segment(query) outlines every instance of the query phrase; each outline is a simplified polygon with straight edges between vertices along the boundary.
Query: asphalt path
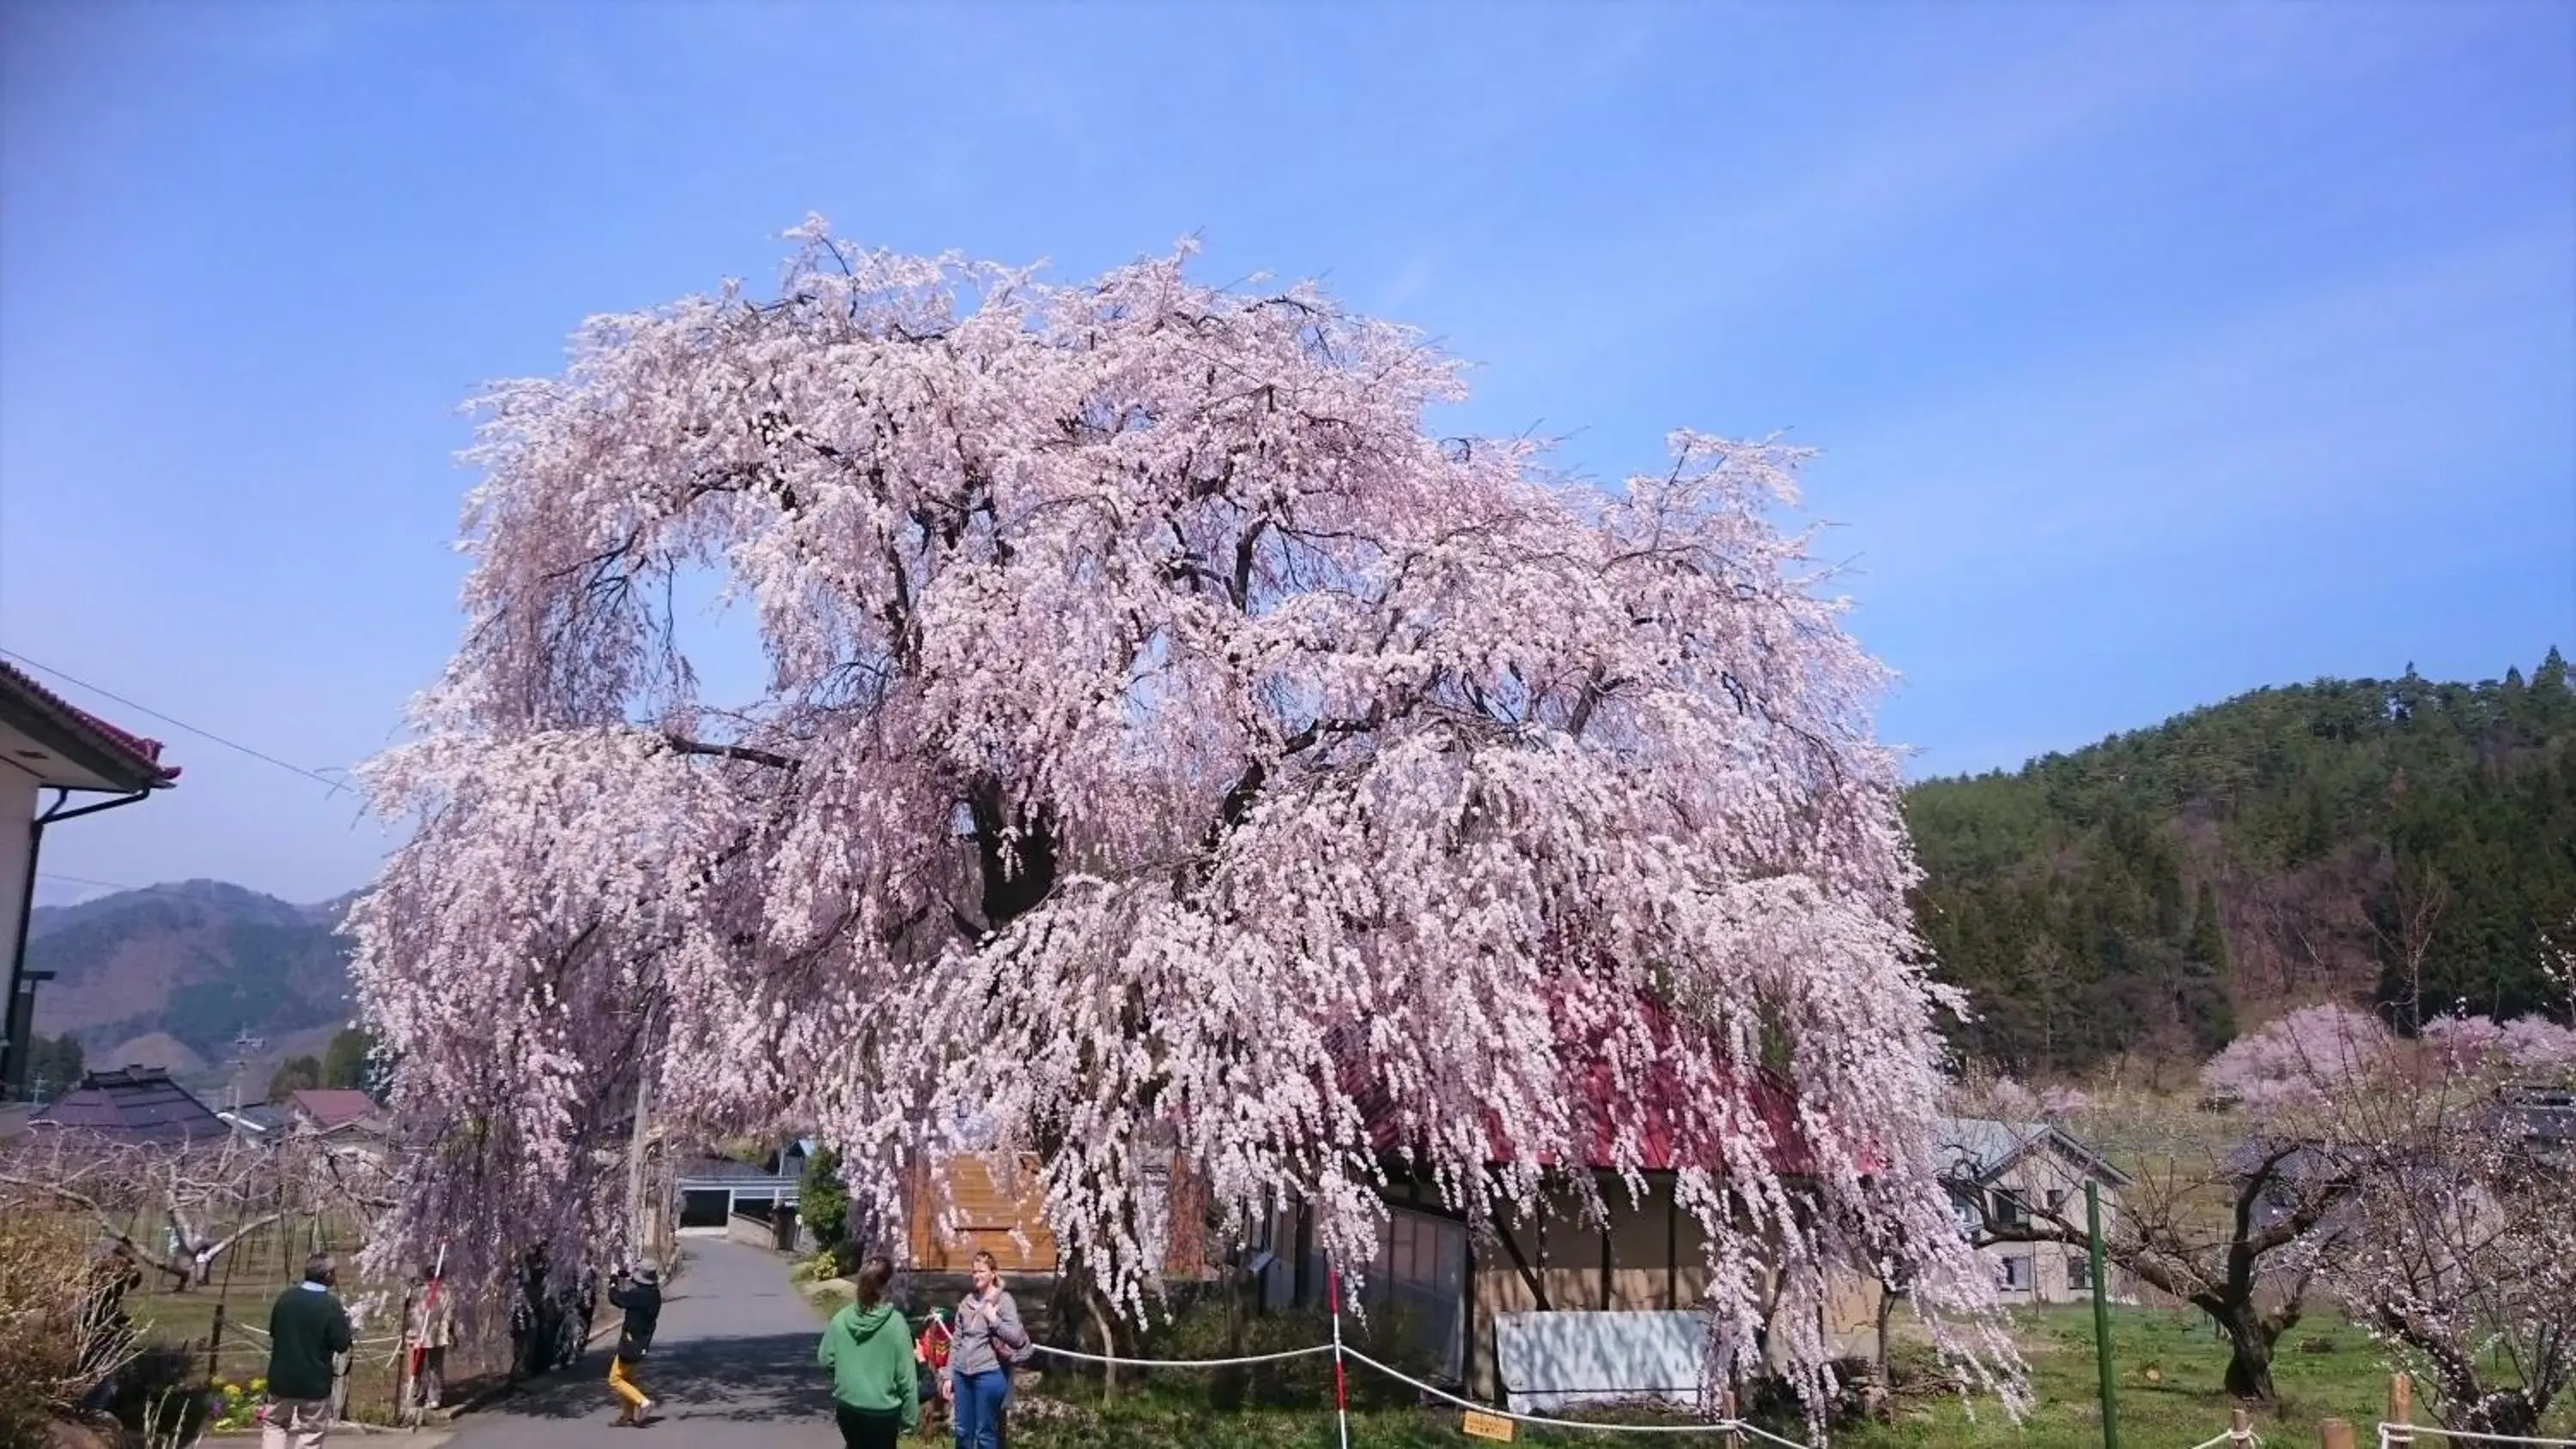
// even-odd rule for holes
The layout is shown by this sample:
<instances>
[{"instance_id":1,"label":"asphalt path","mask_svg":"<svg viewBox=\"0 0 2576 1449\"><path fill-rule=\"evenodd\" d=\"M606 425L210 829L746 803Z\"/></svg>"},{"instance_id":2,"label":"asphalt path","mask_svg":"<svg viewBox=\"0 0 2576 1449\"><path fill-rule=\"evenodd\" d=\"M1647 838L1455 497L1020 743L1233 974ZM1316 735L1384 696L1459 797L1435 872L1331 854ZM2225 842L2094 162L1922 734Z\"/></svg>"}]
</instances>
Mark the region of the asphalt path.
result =
<instances>
[{"instance_id":1,"label":"asphalt path","mask_svg":"<svg viewBox=\"0 0 2576 1449\"><path fill-rule=\"evenodd\" d=\"M774 1254L720 1239L690 1239L687 1268L670 1283L651 1356L634 1376L655 1404L642 1430L614 1427L621 1405L606 1383L608 1348L591 1350L570 1370L548 1376L458 1420L452 1449L586 1449L591 1446L733 1449L834 1449L841 1441L833 1423L828 1377L814 1362L822 1321L787 1279L787 1264Z\"/></svg>"}]
</instances>

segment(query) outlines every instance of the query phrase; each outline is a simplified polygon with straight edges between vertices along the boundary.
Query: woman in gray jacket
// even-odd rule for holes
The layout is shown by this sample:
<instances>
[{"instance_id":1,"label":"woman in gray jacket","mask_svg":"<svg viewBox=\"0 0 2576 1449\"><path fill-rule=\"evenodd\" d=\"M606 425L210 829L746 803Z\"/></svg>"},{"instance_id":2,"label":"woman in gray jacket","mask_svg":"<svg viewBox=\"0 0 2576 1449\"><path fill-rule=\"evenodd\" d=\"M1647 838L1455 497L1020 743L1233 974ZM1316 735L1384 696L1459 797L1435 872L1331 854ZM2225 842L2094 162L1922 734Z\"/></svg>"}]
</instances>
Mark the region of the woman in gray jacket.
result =
<instances>
[{"instance_id":1,"label":"woman in gray jacket","mask_svg":"<svg viewBox=\"0 0 2576 1449\"><path fill-rule=\"evenodd\" d=\"M1003 1418L1010 1387L1009 1367L1028 1352L1030 1341L1022 1326L1015 1301L1004 1288L993 1254L979 1250L972 1258L973 1288L959 1306L950 1366L956 1449L1001 1449Z\"/></svg>"}]
</instances>

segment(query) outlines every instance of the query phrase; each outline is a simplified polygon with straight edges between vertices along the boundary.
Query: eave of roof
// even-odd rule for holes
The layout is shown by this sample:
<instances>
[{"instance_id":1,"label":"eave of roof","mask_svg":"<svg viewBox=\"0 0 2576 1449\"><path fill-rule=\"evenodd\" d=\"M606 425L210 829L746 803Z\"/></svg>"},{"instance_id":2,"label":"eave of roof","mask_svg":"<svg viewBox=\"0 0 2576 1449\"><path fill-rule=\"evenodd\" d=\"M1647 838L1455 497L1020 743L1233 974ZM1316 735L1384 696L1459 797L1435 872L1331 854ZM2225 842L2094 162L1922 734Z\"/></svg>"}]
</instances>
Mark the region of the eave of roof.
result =
<instances>
[{"instance_id":1,"label":"eave of roof","mask_svg":"<svg viewBox=\"0 0 2576 1449\"><path fill-rule=\"evenodd\" d=\"M60 751L74 763L105 778L127 783L129 791L167 787L180 776L180 768L161 764L162 742L128 732L70 703L6 661L0 659L0 714Z\"/></svg>"}]
</instances>

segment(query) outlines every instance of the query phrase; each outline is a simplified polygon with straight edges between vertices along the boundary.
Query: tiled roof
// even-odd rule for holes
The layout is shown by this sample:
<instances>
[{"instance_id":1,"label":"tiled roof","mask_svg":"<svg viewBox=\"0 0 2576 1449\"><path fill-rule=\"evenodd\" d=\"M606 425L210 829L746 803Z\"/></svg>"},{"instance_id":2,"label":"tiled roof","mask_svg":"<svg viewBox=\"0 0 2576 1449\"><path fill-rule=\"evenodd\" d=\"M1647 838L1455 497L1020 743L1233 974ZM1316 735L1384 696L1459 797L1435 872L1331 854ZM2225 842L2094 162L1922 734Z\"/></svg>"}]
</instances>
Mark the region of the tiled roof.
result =
<instances>
[{"instance_id":1,"label":"tiled roof","mask_svg":"<svg viewBox=\"0 0 2576 1449\"><path fill-rule=\"evenodd\" d=\"M2046 1122L1947 1117L1939 1123L1936 1147L1941 1159L1934 1166L1943 1173L1962 1162L1973 1166L1978 1182L1994 1177L2035 1146L2051 1142L2079 1165L2112 1184L2125 1185L2130 1179L2064 1130Z\"/></svg>"},{"instance_id":2,"label":"tiled roof","mask_svg":"<svg viewBox=\"0 0 2576 1449\"><path fill-rule=\"evenodd\" d=\"M251 1130L263 1133L274 1131L286 1125L283 1115L275 1108L265 1103L246 1104L238 1110L218 1114Z\"/></svg>"},{"instance_id":3,"label":"tiled roof","mask_svg":"<svg viewBox=\"0 0 2576 1449\"><path fill-rule=\"evenodd\" d=\"M378 1115L378 1104L364 1092L352 1089L303 1089L292 1092L289 1101L293 1109L312 1119L316 1126L327 1132Z\"/></svg>"},{"instance_id":4,"label":"tiled roof","mask_svg":"<svg viewBox=\"0 0 2576 1449\"><path fill-rule=\"evenodd\" d=\"M80 1086L30 1115L30 1125L93 1131L125 1140L156 1143L182 1142L221 1137L231 1130L212 1109L170 1078L162 1068L129 1067L121 1070L87 1073Z\"/></svg>"},{"instance_id":5,"label":"tiled roof","mask_svg":"<svg viewBox=\"0 0 2576 1449\"><path fill-rule=\"evenodd\" d=\"M0 690L19 695L39 713L50 717L58 725L129 766L139 777L165 784L178 778L181 769L160 763L162 742L128 732L73 705L6 661L0 659Z\"/></svg>"},{"instance_id":6,"label":"tiled roof","mask_svg":"<svg viewBox=\"0 0 2576 1449\"><path fill-rule=\"evenodd\" d=\"M1563 1068L1579 1077L1576 1131L1586 1146L1587 1168L1610 1171L1618 1166L1614 1149L1622 1126L1634 1126L1639 1170L1658 1172L1691 1165L1724 1172L1727 1144L1712 1136L1706 1092L1675 1081L1668 1070L1651 1069L1641 1078L1622 1082L1604 1046L1572 1021L1574 1013L1558 1011L1556 1053ZM1796 1176L1813 1170L1812 1154L1797 1128L1793 1091L1775 1074L1758 1069L1739 1074L1734 1090L1768 1139L1766 1153L1776 1170ZM1706 1029L1641 996L1637 1008L1664 1061L1722 1056L1707 1049ZM1357 1064L1362 1053L1344 1054L1343 1081L1367 1117L1373 1145L1382 1154L1402 1150L1407 1134L1386 1093L1362 1082ZM1485 1127L1491 1162L1509 1162L1517 1157L1510 1135L1496 1114L1486 1112Z\"/></svg>"}]
</instances>

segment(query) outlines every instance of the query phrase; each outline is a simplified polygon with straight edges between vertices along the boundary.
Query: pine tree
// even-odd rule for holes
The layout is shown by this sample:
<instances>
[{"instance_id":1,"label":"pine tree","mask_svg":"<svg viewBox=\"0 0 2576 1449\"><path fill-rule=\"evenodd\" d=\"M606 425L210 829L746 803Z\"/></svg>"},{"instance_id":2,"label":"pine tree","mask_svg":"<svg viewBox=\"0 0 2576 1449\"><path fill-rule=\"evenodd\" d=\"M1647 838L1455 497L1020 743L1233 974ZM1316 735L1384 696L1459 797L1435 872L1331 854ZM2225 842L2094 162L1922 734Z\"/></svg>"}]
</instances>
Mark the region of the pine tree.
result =
<instances>
[{"instance_id":1,"label":"pine tree","mask_svg":"<svg viewBox=\"0 0 2576 1449\"><path fill-rule=\"evenodd\" d=\"M326 1087L365 1090L371 1086L373 1075L372 1055L375 1044L373 1038L363 1028L349 1027L337 1032L328 1045L319 1067L319 1085Z\"/></svg>"},{"instance_id":2,"label":"pine tree","mask_svg":"<svg viewBox=\"0 0 2576 1449\"><path fill-rule=\"evenodd\" d=\"M272 1104L283 1103L294 1091L315 1089L322 1085L322 1062L312 1055L299 1055L286 1060L274 1073L268 1086L267 1097Z\"/></svg>"}]
</instances>

